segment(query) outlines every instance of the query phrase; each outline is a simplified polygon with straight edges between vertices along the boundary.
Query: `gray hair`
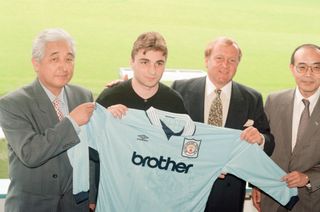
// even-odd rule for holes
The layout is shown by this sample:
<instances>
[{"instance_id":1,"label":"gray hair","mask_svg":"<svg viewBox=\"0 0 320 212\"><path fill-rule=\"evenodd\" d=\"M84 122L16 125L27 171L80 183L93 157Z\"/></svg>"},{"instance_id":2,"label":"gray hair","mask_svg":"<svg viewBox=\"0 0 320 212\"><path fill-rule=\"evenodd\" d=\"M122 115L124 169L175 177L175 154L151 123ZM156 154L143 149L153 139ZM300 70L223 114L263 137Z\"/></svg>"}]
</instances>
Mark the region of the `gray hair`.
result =
<instances>
[{"instance_id":1,"label":"gray hair","mask_svg":"<svg viewBox=\"0 0 320 212\"><path fill-rule=\"evenodd\" d=\"M38 61L39 61L43 58L45 51L45 47L48 42L52 42L62 40L67 42L71 49L73 55L75 56L75 43L73 39L69 33L62 29L58 28L49 28L51 29L46 29L39 33L38 35L33 42L32 51L32 58Z\"/></svg>"}]
</instances>

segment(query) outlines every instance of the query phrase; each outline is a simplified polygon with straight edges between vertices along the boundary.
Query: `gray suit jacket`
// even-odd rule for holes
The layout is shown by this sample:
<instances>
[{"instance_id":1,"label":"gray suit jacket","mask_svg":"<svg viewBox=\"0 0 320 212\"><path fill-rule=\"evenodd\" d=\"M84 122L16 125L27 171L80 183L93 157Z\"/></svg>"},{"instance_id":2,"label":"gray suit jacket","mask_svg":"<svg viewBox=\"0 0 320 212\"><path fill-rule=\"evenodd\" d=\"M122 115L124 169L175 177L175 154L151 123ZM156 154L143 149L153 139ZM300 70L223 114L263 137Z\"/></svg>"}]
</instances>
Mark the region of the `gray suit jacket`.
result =
<instances>
[{"instance_id":1,"label":"gray suit jacket","mask_svg":"<svg viewBox=\"0 0 320 212\"><path fill-rule=\"evenodd\" d=\"M293 151L291 151L292 141L292 116L293 112L294 90L291 89L272 94L267 99L265 109L269 120L270 126L276 142L276 147L271 157L281 168L287 172L296 171L302 172L308 175L313 189L309 190L305 187L299 188L299 200L291 212L316 212L320 211L320 131L320 102L319 99L311 115L311 119L307 130L303 136L304 138L301 142L297 143ZM277 203L265 195L262 200L262 205L263 211L269 212L278 211L287 211Z\"/></svg>"},{"instance_id":2,"label":"gray suit jacket","mask_svg":"<svg viewBox=\"0 0 320 212\"><path fill-rule=\"evenodd\" d=\"M274 142L273 137L270 133L270 129L263 108L262 96L257 91L235 82L232 82L232 90L228 114L227 117L225 127L242 130L244 129L243 125L246 123L248 119L254 120L254 126L264 135L265 139L264 151L270 156L274 147ZM214 184L210 195L208 201L206 209L208 211L228 211L237 212L243 210L243 206L245 194L245 182L237 177L228 174L224 180L217 179ZM183 98L186 110L191 118L195 121L200 122L204 122L204 107L205 89L206 77L197 78L186 80L177 80L172 84L172 88L179 92Z\"/></svg>"},{"instance_id":3,"label":"gray suit jacket","mask_svg":"<svg viewBox=\"0 0 320 212\"><path fill-rule=\"evenodd\" d=\"M60 198L66 193L72 191L72 169L66 151L67 150L80 142L76 132L68 118L64 118L60 123L50 100L37 79L33 83L5 96L0 99L0 123L8 142L9 166L9 176L11 181L8 192L5 205L6 211L55 211ZM86 102L93 101L92 94L88 91L77 86L70 85L66 85L65 90L68 101L68 106L70 111L80 104Z\"/></svg>"}]
</instances>

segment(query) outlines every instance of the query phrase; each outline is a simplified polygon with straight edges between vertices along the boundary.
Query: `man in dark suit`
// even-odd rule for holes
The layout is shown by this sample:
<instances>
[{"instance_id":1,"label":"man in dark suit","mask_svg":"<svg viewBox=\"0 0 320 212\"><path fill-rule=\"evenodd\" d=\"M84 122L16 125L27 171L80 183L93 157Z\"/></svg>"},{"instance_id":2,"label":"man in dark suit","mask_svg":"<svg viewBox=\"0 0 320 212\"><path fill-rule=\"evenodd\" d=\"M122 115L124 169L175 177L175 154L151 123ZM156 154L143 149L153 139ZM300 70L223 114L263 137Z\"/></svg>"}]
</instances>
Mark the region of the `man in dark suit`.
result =
<instances>
[{"instance_id":1,"label":"man in dark suit","mask_svg":"<svg viewBox=\"0 0 320 212\"><path fill-rule=\"evenodd\" d=\"M273 137L270 133L269 126L263 108L263 103L261 94L254 90L238 83L232 81L235 74L242 55L241 51L236 42L229 38L221 37L209 44L205 51L205 62L207 69L207 76L193 79L176 81L172 84L172 88L179 92L182 95L186 109L191 118L195 121L207 123L210 116L210 108L212 103L218 95L215 90L219 91L219 98L221 99L222 115L221 126L230 128L243 130L241 137L249 143L256 143L261 146L268 155L271 155L274 147L274 142ZM245 181L229 174L222 173L219 179L216 180L213 186L207 202L206 211L223 212L239 212L243 211L243 207L245 195Z\"/></svg>"},{"instance_id":2,"label":"man in dark suit","mask_svg":"<svg viewBox=\"0 0 320 212\"><path fill-rule=\"evenodd\" d=\"M80 142L78 137L79 127L88 122L95 107L91 93L87 90L78 86L68 84L73 75L75 52L73 40L69 34L61 29L48 29L41 32L34 42L32 52L32 63L37 76L34 82L15 91L1 98L0 103L0 122L8 142L9 166L9 176L11 181L5 203L5 212L30 211L34 212L55 211L76 212L89 210L88 198L84 198L77 202L72 191L72 168L66 151Z\"/></svg>"}]
</instances>

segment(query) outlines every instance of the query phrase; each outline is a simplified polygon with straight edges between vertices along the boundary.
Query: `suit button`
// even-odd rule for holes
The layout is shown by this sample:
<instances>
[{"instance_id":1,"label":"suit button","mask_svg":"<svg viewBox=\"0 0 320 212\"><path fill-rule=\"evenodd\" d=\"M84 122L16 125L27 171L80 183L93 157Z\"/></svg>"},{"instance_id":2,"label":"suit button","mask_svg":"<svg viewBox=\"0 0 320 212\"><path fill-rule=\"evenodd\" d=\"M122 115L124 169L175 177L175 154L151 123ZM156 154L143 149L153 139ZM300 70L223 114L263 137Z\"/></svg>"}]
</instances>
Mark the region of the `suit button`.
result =
<instances>
[{"instance_id":1,"label":"suit button","mask_svg":"<svg viewBox=\"0 0 320 212\"><path fill-rule=\"evenodd\" d=\"M57 178L59 176L57 174L53 174L52 176L53 178Z\"/></svg>"}]
</instances>

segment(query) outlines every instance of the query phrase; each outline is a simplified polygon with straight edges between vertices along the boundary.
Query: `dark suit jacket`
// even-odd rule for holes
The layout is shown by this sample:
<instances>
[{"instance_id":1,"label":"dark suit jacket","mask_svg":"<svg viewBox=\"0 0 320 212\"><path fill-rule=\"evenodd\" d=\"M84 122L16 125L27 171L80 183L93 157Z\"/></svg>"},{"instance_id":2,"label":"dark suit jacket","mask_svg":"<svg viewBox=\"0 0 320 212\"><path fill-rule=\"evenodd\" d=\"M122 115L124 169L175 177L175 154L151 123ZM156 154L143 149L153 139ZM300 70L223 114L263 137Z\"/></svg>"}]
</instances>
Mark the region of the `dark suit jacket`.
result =
<instances>
[{"instance_id":1,"label":"dark suit jacket","mask_svg":"<svg viewBox=\"0 0 320 212\"><path fill-rule=\"evenodd\" d=\"M269 95L266 102L265 108L271 128L271 131L274 136L277 143L276 147L271 157L283 170L287 172L298 171L307 174L310 180L312 187L310 190L305 187L298 188L298 197L300 199L291 211L294 212L316 212L320 211L320 129L319 125L320 121L320 103L319 98L311 115L309 123L301 141L298 142L292 153L292 120L294 97L294 89L282 91ZM263 196L262 199L261 204L263 211L271 212L284 211L288 211L282 207L274 200L267 196Z\"/></svg>"},{"instance_id":2,"label":"dark suit jacket","mask_svg":"<svg viewBox=\"0 0 320 212\"><path fill-rule=\"evenodd\" d=\"M60 197L66 193L72 191L72 168L67 155L67 150L80 142L76 132L73 127L69 119L65 117L60 123L50 100L37 79L33 83L5 96L0 99L0 122L8 142L9 166L9 176L11 180L6 200L5 207L6 211L54 211L57 207ZM65 90L67 97L69 110L72 110L81 103L88 102L93 100L91 93L84 89L77 86L66 85ZM70 202L74 202L73 198Z\"/></svg>"},{"instance_id":3,"label":"dark suit jacket","mask_svg":"<svg viewBox=\"0 0 320 212\"><path fill-rule=\"evenodd\" d=\"M254 90L238 83L232 81L232 89L229 109L225 125L225 127L230 128L243 130L244 129L243 125L247 122L248 119L254 120L254 126L264 135L265 139L264 151L269 155L272 154L274 147L274 141L273 137L270 133L270 129L263 107L263 103L261 94ZM245 182L237 177L228 174L224 180L217 179L214 184L207 203L206 211L214 211L233 212L242 211L244 202L245 192ZM197 78L186 80L180 80L173 82L172 87L182 95L187 112L194 121L200 122L204 122L204 109L205 87L206 77Z\"/></svg>"}]
</instances>

